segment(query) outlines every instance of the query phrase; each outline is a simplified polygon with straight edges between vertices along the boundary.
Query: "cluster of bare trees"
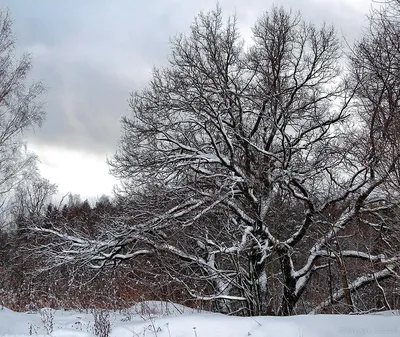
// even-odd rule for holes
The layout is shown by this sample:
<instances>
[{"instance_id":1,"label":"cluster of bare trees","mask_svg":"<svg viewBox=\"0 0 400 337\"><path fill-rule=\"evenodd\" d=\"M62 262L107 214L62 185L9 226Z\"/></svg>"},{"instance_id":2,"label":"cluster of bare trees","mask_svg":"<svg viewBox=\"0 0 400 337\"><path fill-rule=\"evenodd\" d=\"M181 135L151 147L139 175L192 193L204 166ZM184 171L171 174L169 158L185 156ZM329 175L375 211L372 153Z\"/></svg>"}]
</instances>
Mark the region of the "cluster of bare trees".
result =
<instances>
[{"instance_id":1,"label":"cluster of bare trees","mask_svg":"<svg viewBox=\"0 0 400 337\"><path fill-rule=\"evenodd\" d=\"M44 307L71 308L96 307L117 308L117 304L122 305L140 299L137 293L144 294L143 290L139 292L135 284L134 272L125 268L111 271L87 270L77 273L74 265L52 266L47 265L40 248L46 245L51 238L36 235L29 230L32 224L40 223L44 228L64 228L66 223L71 232L78 231L84 231L88 235L95 236L98 232L98 227L103 217L109 218L118 211L117 205L113 204L108 197L103 196L97 202L92 205L86 200L81 202L75 195L65 199L64 204L55 204L47 202L43 207L37 207L41 202L31 203L31 200L38 200L38 196L43 196L43 187L33 190L36 185L31 188L30 193L24 194L20 203L13 213L13 221L16 230L8 230L0 231L0 277L1 281L0 292L0 304L15 310L23 310Z\"/></svg>"},{"instance_id":2,"label":"cluster of bare trees","mask_svg":"<svg viewBox=\"0 0 400 337\"><path fill-rule=\"evenodd\" d=\"M51 237L42 250L51 265L71 264L98 269L126 261L182 287L189 298L212 302L220 311L244 314L290 314L302 312L321 312L325 310L345 312L398 307L400 243L399 201L400 45L400 2L389 1L371 15L369 28L350 51L345 52L333 26L318 27L303 21L300 15L276 7L260 17L254 26L252 44L245 49L234 17L224 20L220 9L199 14L188 35L180 35L172 40L172 51L168 66L155 69L149 87L131 95L132 114L124 118L120 147L111 164L113 173L122 180L124 211L116 216L103 218L96 236L79 229L44 227L38 222L31 227L34 233Z\"/></svg>"}]
</instances>

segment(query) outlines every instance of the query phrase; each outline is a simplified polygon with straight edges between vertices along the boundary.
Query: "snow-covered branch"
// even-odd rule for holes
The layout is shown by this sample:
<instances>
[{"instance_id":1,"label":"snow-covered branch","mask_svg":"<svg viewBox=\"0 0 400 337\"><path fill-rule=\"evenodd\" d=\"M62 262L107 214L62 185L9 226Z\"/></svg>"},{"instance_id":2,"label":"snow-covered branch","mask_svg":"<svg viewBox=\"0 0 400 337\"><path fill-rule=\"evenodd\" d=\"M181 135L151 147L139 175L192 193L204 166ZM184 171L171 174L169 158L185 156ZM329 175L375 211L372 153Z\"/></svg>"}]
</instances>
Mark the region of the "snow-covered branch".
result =
<instances>
[{"instance_id":1,"label":"snow-covered branch","mask_svg":"<svg viewBox=\"0 0 400 337\"><path fill-rule=\"evenodd\" d=\"M389 266L384 269L380 271L364 275L359 277L355 280L349 284L349 288L348 289L351 293L356 291L363 287L364 287L375 281L379 281L393 276L393 272L394 268L393 266ZM322 302L313 309L309 314L316 314L325 308L343 299L345 295L345 289L340 289L334 293L331 297Z\"/></svg>"}]
</instances>

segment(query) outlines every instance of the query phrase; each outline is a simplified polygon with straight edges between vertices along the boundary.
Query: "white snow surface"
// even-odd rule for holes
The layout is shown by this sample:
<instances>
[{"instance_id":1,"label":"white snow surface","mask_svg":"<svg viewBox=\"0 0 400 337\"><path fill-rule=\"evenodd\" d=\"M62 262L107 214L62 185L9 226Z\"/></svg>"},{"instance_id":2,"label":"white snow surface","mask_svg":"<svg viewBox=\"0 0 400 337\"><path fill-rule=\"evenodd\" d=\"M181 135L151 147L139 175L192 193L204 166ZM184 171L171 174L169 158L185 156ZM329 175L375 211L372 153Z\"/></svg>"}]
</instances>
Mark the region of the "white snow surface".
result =
<instances>
[{"instance_id":1,"label":"white snow surface","mask_svg":"<svg viewBox=\"0 0 400 337\"><path fill-rule=\"evenodd\" d=\"M109 311L111 327L110 337L255 337L341 337L346 336L359 337L363 336L374 337L400 337L400 313L396 311L365 315L307 315L287 317L237 317L205 312L201 312L176 304L152 301L140 303L130 309L115 312ZM94 315L89 311L70 311L46 309L42 312L15 312L5 308L0 308L0 337L46 336L61 337L94 337ZM46 321L44 312L50 313L53 318ZM49 327L53 322L50 333Z\"/></svg>"}]
</instances>

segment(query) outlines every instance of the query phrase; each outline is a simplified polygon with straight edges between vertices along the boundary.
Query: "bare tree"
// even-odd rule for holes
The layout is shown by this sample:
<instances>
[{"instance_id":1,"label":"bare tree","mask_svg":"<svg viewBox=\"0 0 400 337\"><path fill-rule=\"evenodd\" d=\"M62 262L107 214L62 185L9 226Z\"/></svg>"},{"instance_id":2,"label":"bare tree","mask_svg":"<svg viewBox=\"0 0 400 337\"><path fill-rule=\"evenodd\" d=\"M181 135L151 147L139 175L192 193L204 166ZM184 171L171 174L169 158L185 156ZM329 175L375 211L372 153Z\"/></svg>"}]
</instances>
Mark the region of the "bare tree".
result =
<instances>
[{"instance_id":1,"label":"bare tree","mask_svg":"<svg viewBox=\"0 0 400 337\"><path fill-rule=\"evenodd\" d=\"M7 202L7 198L10 192L20 180L22 173L32 165L35 159L33 155L24 150L24 144L21 136L23 132L41 124L44 117L40 97L43 92L43 86L39 83L33 83L26 86L27 76L31 68L31 61L29 55L25 54L18 60L15 56L15 38L12 32L12 23L9 12L0 12L0 188L1 200L3 207Z\"/></svg>"},{"instance_id":2,"label":"bare tree","mask_svg":"<svg viewBox=\"0 0 400 337\"><path fill-rule=\"evenodd\" d=\"M15 37L12 32L12 22L9 13L0 9L0 217L0 231L3 238L0 247L2 258L0 265L3 272L2 277L4 289L8 287L9 281L18 279L22 274L23 264L17 264L20 256L18 242L9 227L5 232L3 225L9 225L12 219L11 212L17 189L21 188L21 184L26 183L27 175L32 173L36 168L36 157L27 151L23 138L23 133L41 125L44 115L40 98L44 90L42 85L38 82L28 83L28 75L31 68L31 60L29 54L24 54L19 59L16 55Z\"/></svg>"},{"instance_id":3,"label":"bare tree","mask_svg":"<svg viewBox=\"0 0 400 337\"><path fill-rule=\"evenodd\" d=\"M351 310L358 310L351 296L364 286L395 275L399 255L378 245L372 250L369 241L356 242L352 232L356 229L361 233L372 230L382 237L382 228L397 228L398 192L391 180L398 167L398 153L384 143L383 152L372 145L375 130L373 124L365 122L354 128L354 122L371 114L360 110L359 78L353 76L352 82L340 65L343 55L334 28L325 25L318 28L301 20L301 16L275 7L259 19L253 29L253 44L246 50L238 32L235 17L225 22L219 8L207 14L201 13L192 26L189 36L180 35L172 40L172 54L168 67L154 70L153 79L147 88L131 95L132 116L123 118L120 148L111 164L115 175L123 181L128 196L136 200L134 210L126 215L104 220L103 232L97 239L80 234L36 227L36 231L59 239L51 242L46 250L52 263L78 263L98 268L125 260L157 255L164 272L185 286L188 293L194 298L215 301L221 310L251 314L273 312L283 315L293 314L313 275L325 272L332 261L336 261L340 280L334 284L338 290L320 304L311 304L305 311L319 310L344 298ZM369 266L354 273L346 267L354 259ZM384 238L393 247L393 236ZM155 193L148 193L149 185Z\"/></svg>"},{"instance_id":4,"label":"bare tree","mask_svg":"<svg viewBox=\"0 0 400 337\"><path fill-rule=\"evenodd\" d=\"M57 191L57 187L55 184L51 184L47 179L41 177L37 172L33 172L28 176L24 176L24 181L19 184L14 193L13 212L16 217L29 218L31 221L44 215L45 207L51 202L51 198Z\"/></svg>"}]
</instances>

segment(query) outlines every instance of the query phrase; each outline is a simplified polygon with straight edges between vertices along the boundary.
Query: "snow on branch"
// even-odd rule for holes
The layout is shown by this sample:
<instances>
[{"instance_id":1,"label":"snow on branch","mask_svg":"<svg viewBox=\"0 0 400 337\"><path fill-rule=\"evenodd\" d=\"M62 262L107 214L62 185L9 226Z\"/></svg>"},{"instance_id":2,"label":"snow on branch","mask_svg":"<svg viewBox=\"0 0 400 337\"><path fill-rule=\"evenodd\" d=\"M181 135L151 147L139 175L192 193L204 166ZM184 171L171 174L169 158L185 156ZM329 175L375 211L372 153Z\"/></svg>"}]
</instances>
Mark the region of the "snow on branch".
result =
<instances>
[{"instance_id":1,"label":"snow on branch","mask_svg":"<svg viewBox=\"0 0 400 337\"><path fill-rule=\"evenodd\" d=\"M386 268L380 271L364 275L357 278L357 279L350 283L348 289L351 293L375 281L378 281L394 276L394 266L387 266ZM343 299L345 295L345 289L340 289L334 293L331 297L322 302L311 311L310 314L316 314L325 308Z\"/></svg>"}]
</instances>

